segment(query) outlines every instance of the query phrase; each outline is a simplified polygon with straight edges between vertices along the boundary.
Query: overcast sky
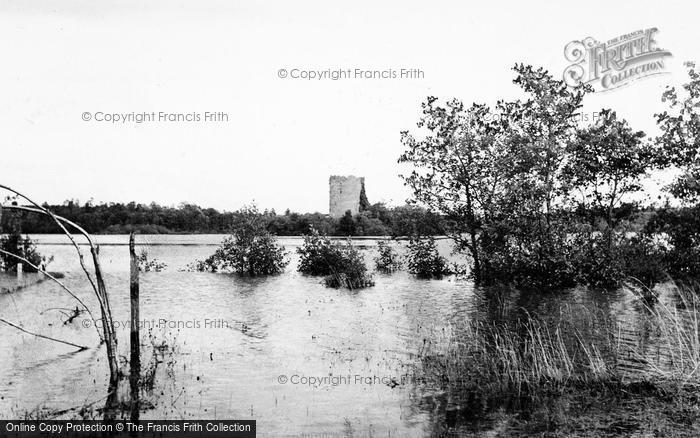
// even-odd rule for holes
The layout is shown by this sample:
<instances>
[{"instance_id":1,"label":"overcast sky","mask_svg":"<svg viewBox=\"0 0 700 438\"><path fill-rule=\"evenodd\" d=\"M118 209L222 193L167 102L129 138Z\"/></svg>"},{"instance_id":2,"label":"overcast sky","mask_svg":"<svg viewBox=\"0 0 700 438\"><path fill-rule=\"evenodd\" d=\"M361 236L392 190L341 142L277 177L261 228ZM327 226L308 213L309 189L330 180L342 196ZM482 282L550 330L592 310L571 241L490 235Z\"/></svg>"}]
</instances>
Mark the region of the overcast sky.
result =
<instances>
[{"instance_id":1,"label":"overcast sky","mask_svg":"<svg viewBox=\"0 0 700 438\"><path fill-rule=\"evenodd\" d=\"M185 201L231 211L253 200L262 208L327 212L329 174L352 174L365 177L369 200L401 204L409 194L399 178L400 131L415 128L421 101L428 95L489 103L519 95L510 68L518 61L544 67L559 77L567 64L563 51L568 42L590 36L602 41L643 28L657 27L656 43L674 54L666 63L669 74L641 80L627 87L587 98L586 112L610 106L638 128L654 135L653 113L664 109L659 98L665 85L685 80L683 61L699 58L700 32L693 3L665 1L507 2L334 2L280 1L254 2L34 1L0 1L1 81L0 182L11 185L40 201L59 202L73 197L80 200L156 202L169 205ZM330 69L376 70L414 68L423 70L424 78L317 80L279 78L279 69L325 70ZM198 113L227 112L228 122L190 122L112 123L93 120L97 113ZM93 118L83 120L85 111Z\"/></svg>"}]
</instances>

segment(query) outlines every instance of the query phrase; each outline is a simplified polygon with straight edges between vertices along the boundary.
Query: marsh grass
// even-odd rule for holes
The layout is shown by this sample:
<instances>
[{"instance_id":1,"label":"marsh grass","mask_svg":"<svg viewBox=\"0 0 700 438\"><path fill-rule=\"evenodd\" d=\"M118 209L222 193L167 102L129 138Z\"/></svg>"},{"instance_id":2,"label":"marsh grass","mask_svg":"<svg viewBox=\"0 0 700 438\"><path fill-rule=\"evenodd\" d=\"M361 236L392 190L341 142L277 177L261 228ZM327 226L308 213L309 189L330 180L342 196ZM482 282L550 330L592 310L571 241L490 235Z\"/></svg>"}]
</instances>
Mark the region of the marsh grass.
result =
<instances>
[{"instance_id":1,"label":"marsh grass","mask_svg":"<svg viewBox=\"0 0 700 438\"><path fill-rule=\"evenodd\" d=\"M614 377L614 369L604 358L599 346L585 342L579 333L568 333L564 327L549 328L539 321L530 320L517 323L515 327L506 327L476 322L460 331L460 341L448 340L448 346L440 351L434 350L429 345L421 354L427 372L450 386L451 391L477 392L489 398L518 397L543 392L559 391L570 385L606 381Z\"/></svg>"},{"instance_id":2,"label":"marsh grass","mask_svg":"<svg viewBox=\"0 0 700 438\"><path fill-rule=\"evenodd\" d=\"M656 359L648 361L649 370L661 379L673 381L681 385L696 384L700 383L700 284L696 283L687 284L679 283L673 283L669 285L674 302L640 300L644 308L648 312L655 327L655 340L661 350ZM643 296L648 296L650 292L647 288Z\"/></svg>"},{"instance_id":3,"label":"marsh grass","mask_svg":"<svg viewBox=\"0 0 700 438\"><path fill-rule=\"evenodd\" d=\"M514 322L492 322L472 321L440 330L427 336L419 355L420 372L443 391L448 406L457 406L464 421L473 422L508 413L531 428L535 413L548 417L546 424L537 425L545 430L562 430L579 420L578 426L586 430L588 420L581 419L602 405L614 410L618 421L632 410L643 408L663 417L670 430L683 430L681 423L692 422L699 416L697 410L689 409L700 385L700 302L698 285L684 285L673 283L664 299L652 303L639 298L639 315L644 321L630 329L630 322L618 321L610 315L587 309L582 305L562 306L554 322L528 316ZM651 418L635 423L638 430L654 428ZM557 418L554 426L549 422L556 411ZM598 410L594 416L602 416L604 411Z\"/></svg>"}]
</instances>

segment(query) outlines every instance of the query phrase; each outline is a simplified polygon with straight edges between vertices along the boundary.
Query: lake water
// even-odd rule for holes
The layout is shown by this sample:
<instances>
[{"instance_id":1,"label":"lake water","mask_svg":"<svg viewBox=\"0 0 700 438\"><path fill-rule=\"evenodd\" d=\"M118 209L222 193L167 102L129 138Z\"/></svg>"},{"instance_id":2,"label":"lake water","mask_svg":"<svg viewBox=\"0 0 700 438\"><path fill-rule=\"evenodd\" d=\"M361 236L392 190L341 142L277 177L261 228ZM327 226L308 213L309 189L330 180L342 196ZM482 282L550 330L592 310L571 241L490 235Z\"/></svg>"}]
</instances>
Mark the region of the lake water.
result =
<instances>
[{"instance_id":1,"label":"lake water","mask_svg":"<svg viewBox=\"0 0 700 438\"><path fill-rule=\"evenodd\" d=\"M155 406L142 414L142 418L257 419L259 436L425 436L441 427L446 401L439 389L411 379L417 354L433 333L473 318L496 319L520 309L556 319L561 306L583 305L625 322L631 334L643 320L638 303L629 291L601 292L574 290L558 294L519 294L496 304L468 281L449 278L438 280L418 280L403 272L390 275L375 274L375 287L356 291L329 289L320 284L321 279L298 274L293 249L301 242L297 237L280 239L291 253L291 263L283 275L252 279L223 274L180 272L188 263L211 255L223 235L173 235L169 236L137 236L137 243L153 257L168 264L166 271L141 274L141 313L146 354L153 350L148 337L156 344L165 342L170 348L160 356L153 393L149 395ZM108 368L94 328L85 314L64 325L67 313L76 303L53 282L45 281L10 294L0 294L0 316L28 330L90 347L82 351L24 334L0 324L0 418L11 418L91 404L98 407L105 402ZM129 329L128 236L97 236L122 353L127 358ZM65 272L64 281L94 309L98 309L75 257L75 250L63 236L33 236L42 254L55 257L48 270ZM374 240L358 241L370 266L374 255ZM438 244L445 257L450 255L450 241L442 240Z\"/></svg>"}]
</instances>

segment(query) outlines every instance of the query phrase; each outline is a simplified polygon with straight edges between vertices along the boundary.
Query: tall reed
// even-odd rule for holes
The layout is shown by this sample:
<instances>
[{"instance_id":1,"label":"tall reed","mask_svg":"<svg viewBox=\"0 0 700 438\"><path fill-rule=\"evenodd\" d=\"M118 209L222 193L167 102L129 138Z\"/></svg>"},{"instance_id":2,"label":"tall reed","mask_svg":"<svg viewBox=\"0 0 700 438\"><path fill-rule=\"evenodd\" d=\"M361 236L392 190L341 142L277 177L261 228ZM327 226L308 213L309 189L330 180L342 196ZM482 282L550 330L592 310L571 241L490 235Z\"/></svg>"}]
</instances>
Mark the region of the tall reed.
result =
<instances>
[{"instance_id":1,"label":"tall reed","mask_svg":"<svg viewBox=\"0 0 700 438\"><path fill-rule=\"evenodd\" d=\"M477 393L484 397L504 397L530 395L545 392L555 392L582 385L599 384L615 387L634 381L684 385L700 383L700 287L672 283L665 299L654 303L640 298L642 326L651 333L638 333L629 327L629 321L619 321L610 315L599 316L592 310L579 305L575 307L563 306L560 310L559 320L555 323L530 316L511 323L472 321L459 326L451 326L429 336L420 352L422 372L429 379L436 379L447 390L455 395ZM633 332L627 339L622 339L622 332ZM635 365L634 373L630 371L629 363Z\"/></svg>"}]
</instances>

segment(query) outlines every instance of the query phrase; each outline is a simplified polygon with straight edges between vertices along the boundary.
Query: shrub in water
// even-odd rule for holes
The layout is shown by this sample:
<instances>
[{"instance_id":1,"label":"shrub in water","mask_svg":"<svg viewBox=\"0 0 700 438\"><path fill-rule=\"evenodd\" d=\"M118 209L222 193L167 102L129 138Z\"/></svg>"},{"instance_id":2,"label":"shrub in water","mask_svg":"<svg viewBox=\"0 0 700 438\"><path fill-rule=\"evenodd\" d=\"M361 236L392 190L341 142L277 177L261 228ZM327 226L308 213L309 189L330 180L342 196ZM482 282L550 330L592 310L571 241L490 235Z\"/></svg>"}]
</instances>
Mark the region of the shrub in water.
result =
<instances>
[{"instance_id":1,"label":"shrub in water","mask_svg":"<svg viewBox=\"0 0 700 438\"><path fill-rule=\"evenodd\" d=\"M390 273L395 271L401 269L402 265L399 256L395 250L390 244L389 241L384 240L378 242L378 256L374 259L376 268L380 272Z\"/></svg>"},{"instance_id":2,"label":"shrub in water","mask_svg":"<svg viewBox=\"0 0 700 438\"><path fill-rule=\"evenodd\" d=\"M408 269L409 272L421 278L427 278L440 277L451 273L447 263L446 259L439 255L434 238L430 237L429 238L421 239L412 238L408 245L408 252L406 256Z\"/></svg>"},{"instance_id":3,"label":"shrub in water","mask_svg":"<svg viewBox=\"0 0 700 438\"><path fill-rule=\"evenodd\" d=\"M13 227L12 231L6 235L0 238L0 249L24 258L34 265L44 270L48 264L53 260L53 257L47 258L40 255L36 248L36 246L29 237L22 237L19 227ZM2 271L12 272L16 271L19 263L23 263L23 270L26 272L36 272L36 269L7 254L0 253L0 267Z\"/></svg>"},{"instance_id":4,"label":"shrub in water","mask_svg":"<svg viewBox=\"0 0 700 438\"><path fill-rule=\"evenodd\" d=\"M602 288L617 288L630 281L652 288L655 284L666 278L661 253L651 236L645 235L626 236L621 233L611 234L605 232L597 236L579 236L574 241L574 248L571 252L571 263L577 275L577 283Z\"/></svg>"},{"instance_id":5,"label":"shrub in water","mask_svg":"<svg viewBox=\"0 0 700 438\"><path fill-rule=\"evenodd\" d=\"M328 236L322 235L315 229L311 228L311 234L303 236L303 244L297 248L297 252L300 256L298 270L300 272L312 275L327 275L331 274L331 266L338 263L340 256L338 245L334 245Z\"/></svg>"},{"instance_id":6,"label":"shrub in water","mask_svg":"<svg viewBox=\"0 0 700 438\"><path fill-rule=\"evenodd\" d=\"M333 242L326 236L321 235L313 228L310 235L304 235L303 245L296 249L300 257L298 270L303 273L314 275L325 275L324 283L330 287L345 287L353 289L373 286L372 278L367 272L363 256L348 240L345 244Z\"/></svg>"},{"instance_id":7,"label":"shrub in water","mask_svg":"<svg viewBox=\"0 0 700 438\"><path fill-rule=\"evenodd\" d=\"M624 264L617 250L617 236L609 229L599 232L588 229L573 236L570 242L566 242L566 249L561 252L565 255L569 268L570 276L573 280L570 285L583 284L596 288L612 288L619 287L625 279ZM565 277L561 274L560 278Z\"/></svg>"},{"instance_id":8,"label":"shrub in water","mask_svg":"<svg viewBox=\"0 0 700 438\"><path fill-rule=\"evenodd\" d=\"M675 278L696 279L700 277L700 204L693 207L673 208L668 207L661 209L654 214L647 224L645 232L652 235L664 236L665 244L660 252L662 260L668 273Z\"/></svg>"},{"instance_id":9,"label":"shrub in water","mask_svg":"<svg viewBox=\"0 0 700 438\"><path fill-rule=\"evenodd\" d=\"M331 274L324 278L324 282L326 286L335 288L344 287L351 289L370 287L374 285L373 281L367 270L363 256L349 241L345 244L337 244L340 254L335 264L331 266Z\"/></svg>"},{"instance_id":10,"label":"shrub in water","mask_svg":"<svg viewBox=\"0 0 700 438\"><path fill-rule=\"evenodd\" d=\"M249 237L237 230L233 235L225 239L212 257L207 260L210 265L216 266L216 270L230 270L239 274L255 276L276 274L282 272L288 263L285 259L285 250L283 246L277 244L275 237L268 233Z\"/></svg>"},{"instance_id":11,"label":"shrub in water","mask_svg":"<svg viewBox=\"0 0 700 438\"><path fill-rule=\"evenodd\" d=\"M190 272L194 271L199 272L204 272L209 271L216 272L216 267L211 264L212 257L207 258L209 259L203 260L198 259L188 264L187 264L186 268L181 271Z\"/></svg>"},{"instance_id":12,"label":"shrub in water","mask_svg":"<svg viewBox=\"0 0 700 438\"><path fill-rule=\"evenodd\" d=\"M149 260L148 256L148 252L146 250L142 250L137 258L139 271L144 272L160 272L164 270L167 266L167 264L158 260L154 258Z\"/></svg>"},{"instance_id":13,"label":"shrub in water","mask_svg":"<svg viewBox=\"0 0 700 438\"><path fill-rule=\"evenodd\" d=\"M230 271L243 275L257 276L281 273L289 262L285 258L285 248L277 243L276 238L266 230L260 214L254 206L241 209L244 220L235 230L231 236L225 238L215 253L204 261L196 261L190 265L190 269L201 271Z\"/></svg>"}]
</instances>

